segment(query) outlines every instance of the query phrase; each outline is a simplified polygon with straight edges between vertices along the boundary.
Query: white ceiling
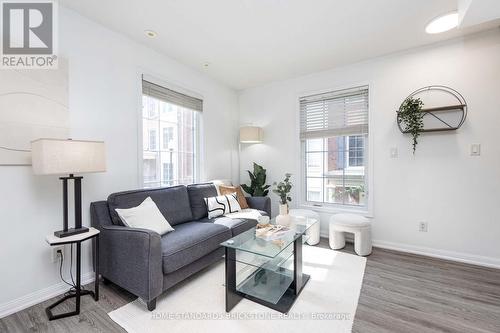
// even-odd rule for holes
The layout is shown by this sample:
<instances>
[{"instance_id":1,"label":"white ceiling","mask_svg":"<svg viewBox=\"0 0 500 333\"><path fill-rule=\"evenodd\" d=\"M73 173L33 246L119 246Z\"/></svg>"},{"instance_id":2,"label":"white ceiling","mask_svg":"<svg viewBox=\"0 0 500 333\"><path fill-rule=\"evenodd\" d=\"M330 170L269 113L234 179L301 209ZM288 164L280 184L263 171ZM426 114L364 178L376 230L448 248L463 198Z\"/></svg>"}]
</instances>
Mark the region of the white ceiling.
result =
<instances>
[{"instance_id":1,"label":"white ceiling","mask_svg":"<svg viewBox=\"0 0 500 333\"><path fill-rule=\"evenodd\" d=\"M93 20L163 53L236 89L243 89L272 81L284 79L328 69L342 65L463 35L491 27L485 24L429 36L424 30L426 24L438 15L457 9L457 0L125 0L60 0L61 4L77 11ZM155 30L159 35L154 39L147 38L143 31L147 29ZM209 67L203 67L208 61Z\"/></svg>"}]
</instances>

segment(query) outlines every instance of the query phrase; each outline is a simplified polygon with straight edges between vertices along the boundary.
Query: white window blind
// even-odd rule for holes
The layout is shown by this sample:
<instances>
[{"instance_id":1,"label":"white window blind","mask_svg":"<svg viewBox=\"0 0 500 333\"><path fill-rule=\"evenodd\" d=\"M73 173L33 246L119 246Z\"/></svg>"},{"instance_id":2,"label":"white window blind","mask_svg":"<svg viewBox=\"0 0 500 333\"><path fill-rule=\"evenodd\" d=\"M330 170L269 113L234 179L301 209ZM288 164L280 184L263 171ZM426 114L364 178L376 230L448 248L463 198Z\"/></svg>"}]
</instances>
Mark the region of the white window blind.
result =
<instances>
[{"instance_id":1,"label":"white window blind","mask_svg":"<svg viewBox=\"0 0 500 333\"><path fill-rule=\"evenodd\" d=\"M173 104L193 110L202 112L203 107L203 101L200 99L177 92L164 87L142 79L142 86L143 94Z\"/></svg>"},{"instance_id":2,"label":"white window blind","mask_svg":"<svg viewBox=\"0 0 500 333\"><path fill-rule=\"evenodd\" d=\"M142 102L142 124L143 150L141 158L142 168L142 182L144 187L148 188L181 184L190 184L198 181L200 166L200 153L199 136L202 106L202 100L155 84L143 78L142 85L143 89Z\"/></svg>"},{"instance_id":3,"label":"white window blind","mask_svg":"<svg viewBox=\"0 0 500 333\"><path fill-rule=\"evenodd\" d=\"M364 135L368 133L368 86L364 86L327 93L307 96L300 98L300 136L301 140L339 136Z\"/></svg>"}]
</instances>

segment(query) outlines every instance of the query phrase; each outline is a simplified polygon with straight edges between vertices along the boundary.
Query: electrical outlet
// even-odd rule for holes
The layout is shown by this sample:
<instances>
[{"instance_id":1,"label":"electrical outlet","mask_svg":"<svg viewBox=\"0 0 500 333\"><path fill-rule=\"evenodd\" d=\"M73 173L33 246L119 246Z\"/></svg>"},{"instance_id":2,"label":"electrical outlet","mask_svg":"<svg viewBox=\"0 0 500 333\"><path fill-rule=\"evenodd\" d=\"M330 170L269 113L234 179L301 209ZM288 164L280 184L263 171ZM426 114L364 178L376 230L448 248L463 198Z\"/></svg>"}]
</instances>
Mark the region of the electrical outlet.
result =
<instances>
[{"instance_id":1,"label":"electrical outlet","mask_svg":"<svg viewBox=\"0 0 500 333\"><path fill-rule=\"evenodd\" d=\"M52 262L54 263L59 261L61 256L60 256L59 252L60 250L62 254L64 250L64 246L55 246L53 247L52 248Z\"/></svg>"},{"instance_id":2,"label":"electrical outlet","mask_svg":"<svg viewBox=\"0 0 500 333\"><path fill-rule=\"evenodd\" d=\"M424 221L420 221L422 222L419 222L419 232L427 232L428 230L428 223Z\"/></svg>"}]
</instances>

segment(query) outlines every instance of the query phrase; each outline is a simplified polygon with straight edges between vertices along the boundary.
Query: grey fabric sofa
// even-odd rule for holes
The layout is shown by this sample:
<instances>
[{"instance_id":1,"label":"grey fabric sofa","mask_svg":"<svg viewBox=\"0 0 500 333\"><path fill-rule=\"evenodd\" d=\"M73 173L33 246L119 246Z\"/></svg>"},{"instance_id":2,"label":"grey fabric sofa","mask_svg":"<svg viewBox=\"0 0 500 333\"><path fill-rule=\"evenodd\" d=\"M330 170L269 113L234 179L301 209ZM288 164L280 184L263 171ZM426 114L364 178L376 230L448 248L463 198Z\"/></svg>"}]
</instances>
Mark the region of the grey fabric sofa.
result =
<instances>
[{"instance_id":1,"label":"grey fabric sofa","mask_svg":"<svg viewBox=\"0 0 500 333\"><path fill-rule=\"evenodd\" d=\"M160 294L184 279L222 258L224 253L220 243L255 226L257 222L253 220L228 218L224 217L208 219L204 198L218 195L215 186L211 183L202 184L184 185L164 188L135 190L111 194L106 201L93 202L90 206L92 226L100 230L100 272L105 282L110 281L136 295L145 301L149 310L154 310L156 306L156 299ZM123 224L115 210L117 208L129 208L137 206L149 196L156 203L159 209L175 230L162 236L151 230L127 227ZM266 197L251 197L246 199L250 207L259 210L264 215L270 215L270 199Z\"/></svg>"}]
</instances>

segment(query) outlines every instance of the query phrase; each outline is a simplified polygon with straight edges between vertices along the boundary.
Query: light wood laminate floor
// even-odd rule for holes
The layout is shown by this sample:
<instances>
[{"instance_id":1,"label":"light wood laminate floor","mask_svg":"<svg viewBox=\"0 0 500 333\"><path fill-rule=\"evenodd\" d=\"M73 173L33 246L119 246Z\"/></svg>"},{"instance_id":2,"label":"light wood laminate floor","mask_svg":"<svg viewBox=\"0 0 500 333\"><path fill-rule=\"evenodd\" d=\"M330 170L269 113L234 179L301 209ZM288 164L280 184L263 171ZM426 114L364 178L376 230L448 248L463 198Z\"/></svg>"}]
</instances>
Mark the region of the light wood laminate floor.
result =
<instances>
[{"instance_id":1,"label":"light wood laminate floor","mask_svg":"<svg viewBox=\"0 0 500 333\"><path fill-rule=\"evenodd\" d=\"M486 268L375 248L372 254L368 257L359 304L354 321L353 332L360 333L381 333L392 332L396 333L455 332L466 333L485 332L500 333L500 270ZM82 297L82 310L79 316L49 322L44 311L45 307L56 299L49 300L4 318L0 320L0 332L125 332L122 328L116 324L108 317L107 313L135 299L133 295L114 285L101 285L100 300L96 303L89 297ZM319 246L328 247L328 240L322 239ZM348 245L343 251L353 253L352 244ZM59 311L66 311L73 303L69 302Z\"/></svg>"}]
</instances>

